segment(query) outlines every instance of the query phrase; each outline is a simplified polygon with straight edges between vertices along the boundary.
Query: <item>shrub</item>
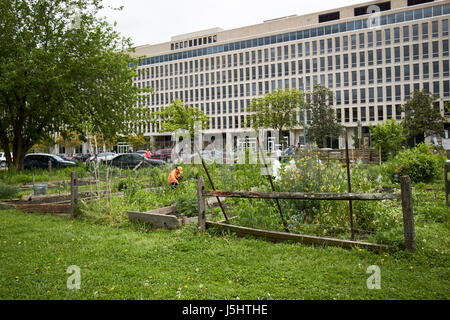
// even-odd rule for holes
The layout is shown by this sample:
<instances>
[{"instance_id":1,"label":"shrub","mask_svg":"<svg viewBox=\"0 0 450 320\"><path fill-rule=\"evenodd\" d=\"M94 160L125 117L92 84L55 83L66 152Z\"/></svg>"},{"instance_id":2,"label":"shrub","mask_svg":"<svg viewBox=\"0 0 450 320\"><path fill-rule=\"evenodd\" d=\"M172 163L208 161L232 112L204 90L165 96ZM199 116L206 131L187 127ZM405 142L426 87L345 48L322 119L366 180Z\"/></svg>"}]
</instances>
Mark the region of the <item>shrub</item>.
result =
<instances>
[{"instance_id":1,"label":"shrub","mask_svg":"<svg viewBox=\"0 0 450 320\"><path fill-rule=\"evenodd\" d=\"M441 153L434 154L430 149L429 145L422 143L412 149L407 149L400 152L392 159L385 163L383 167L384 174L390 177L393 179L394 174L410 176L412 182L416 183L423 182L431 182L437 177L438 177L444 166L445 161Z\"/></svg>"},{"instance_id":2,"label":"shrub","mask_svg":"<svg viewBox=\"0 0 450 320\"><path fill-rule=\"evenodd\" d=\"M394 119L389 119L385 123L379 124L375 127L370 127L370 132L372 136L372 140L374 145L377 149L381 147L383 161L387 159L388 154L394 155L400 150L401 150L403 145L406 140L406 136L404 132L403 126Z\"/></svg>"}]
</instances>

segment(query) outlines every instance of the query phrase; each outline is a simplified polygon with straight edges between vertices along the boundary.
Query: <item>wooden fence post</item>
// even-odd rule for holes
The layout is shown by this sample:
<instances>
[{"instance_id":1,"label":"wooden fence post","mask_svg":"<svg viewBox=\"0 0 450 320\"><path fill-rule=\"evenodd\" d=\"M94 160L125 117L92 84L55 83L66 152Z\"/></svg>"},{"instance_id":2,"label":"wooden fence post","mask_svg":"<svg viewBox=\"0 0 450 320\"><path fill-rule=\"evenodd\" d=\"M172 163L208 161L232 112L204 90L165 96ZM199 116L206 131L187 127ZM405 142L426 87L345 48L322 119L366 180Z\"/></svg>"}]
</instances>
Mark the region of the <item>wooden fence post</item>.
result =
<instances>
[{"instance_id":1,"label":"wooden fence post","mask_svg":"<svg viewBox=\"0 0 450 320\"><path fill-rule=\"evenodd\" d=\"M416 252L415 235L414 222L413 205L412 190L411 185L411 181L409 176L402 176L400 180L401 182L401 191L402 207L403 215L404 231L405 245L407 250L411 252Z\"/></svg>"},{"instance_id":2,"label":"wooden fence post","mask_svg":"<svg viewBox=\"0 0 450 320\"><path fill-rule=\"evenodd\" d=\"M78 185L77 172L71 172L71 210L72 218L76 217L75 216L75 213L76 207L78 203Z\"/></svg>"},{"instance_id":3,"label":"wooden fence post","mask_svg":"<svg viewBox=\"0 0 450 320\"><path fill-rule=\"evenodd\" d=\"M206 216L205 212L206 204L205 197L203 196L203 192L205 188L205 185L203 177L199 177L197 185L198 210L198 227L200 231L200 232L204 232L206 229Z\"/></svg>"}]
</instances>

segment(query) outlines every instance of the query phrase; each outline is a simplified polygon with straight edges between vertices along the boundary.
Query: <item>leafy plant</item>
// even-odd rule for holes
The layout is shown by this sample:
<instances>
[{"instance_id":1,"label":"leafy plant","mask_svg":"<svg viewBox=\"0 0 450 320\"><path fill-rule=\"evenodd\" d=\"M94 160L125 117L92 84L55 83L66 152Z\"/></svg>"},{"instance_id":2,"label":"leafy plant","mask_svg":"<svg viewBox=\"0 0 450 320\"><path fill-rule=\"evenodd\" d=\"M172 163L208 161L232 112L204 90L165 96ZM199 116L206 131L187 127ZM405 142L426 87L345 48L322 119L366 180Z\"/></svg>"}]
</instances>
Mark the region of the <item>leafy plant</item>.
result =
<instances>
[{"instance_id":1,"label":"leafy plant","mask_svg":"<svg viewBox=\"0 0 450 320\"><path fill-rule=\"evenodd\" d=\"M374 127L370 126L370 132L374 146L378 149L380 146L383 160L387 159L389 155L395 155L402 148L406 138L402 125L397 123L396 119L390 119L385 122Z\"/></svg>"},{"instance_id":2,"label":"leafy plant","mask_svg":"<svg viewBox=\"0 0 450 320\"><path fill-rule=\"evenodd\" d=\"M193 192L186 192L177 196L175 203L178 212L184 215L189 217L193 217L198 215L198 202L196 194Z\"/></svg>"},{"instance_id":3,"label":"leafy plant","mask_svg":"<svg viewBox=\"0 0 450 320\"><path fill-rule=\"evenodd\" d=\"M6 199L10 198L19 192L19 190L17 187L0 183L0 199Z\"/></svg>"},{"instance_id":4,"label":"leafy plant","mask_svg":"<svg viewBox=\"0 0 450 320\"><path fill-rule=\"evenodd\" d=\"M440 175L445 162L445 160L442 154L435 154L430 150L430 146L424 143L422 143L411 149L406 149L400 152L391 160L386 163L383 167L384 174L392 178L395 174L402 175L406 175L410 176L412 182L416 183L421 182L430 182Z\"/></svg>"}]
</instances>

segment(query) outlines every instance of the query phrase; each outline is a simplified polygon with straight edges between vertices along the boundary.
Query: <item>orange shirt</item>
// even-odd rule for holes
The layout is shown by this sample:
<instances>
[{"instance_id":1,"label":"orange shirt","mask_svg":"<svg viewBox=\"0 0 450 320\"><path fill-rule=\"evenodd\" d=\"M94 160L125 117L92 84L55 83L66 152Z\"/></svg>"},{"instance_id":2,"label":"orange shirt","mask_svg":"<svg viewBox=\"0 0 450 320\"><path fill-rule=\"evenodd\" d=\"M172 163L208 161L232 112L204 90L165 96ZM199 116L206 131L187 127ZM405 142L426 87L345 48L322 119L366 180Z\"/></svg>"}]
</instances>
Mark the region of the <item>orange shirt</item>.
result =
<instances>
[{"instance_id":1,"label":"orange shirt","mask_svg":"<svg viewBox=\"0 0 450 320\"><path fill-rule=\"evenodd\" d=\"M180 175L177 169L173 169L169 175L168 180L169 184L173 183L173 182L177 184L179 183L177 179L181 176Z\"/></svg>"}]
</instances>

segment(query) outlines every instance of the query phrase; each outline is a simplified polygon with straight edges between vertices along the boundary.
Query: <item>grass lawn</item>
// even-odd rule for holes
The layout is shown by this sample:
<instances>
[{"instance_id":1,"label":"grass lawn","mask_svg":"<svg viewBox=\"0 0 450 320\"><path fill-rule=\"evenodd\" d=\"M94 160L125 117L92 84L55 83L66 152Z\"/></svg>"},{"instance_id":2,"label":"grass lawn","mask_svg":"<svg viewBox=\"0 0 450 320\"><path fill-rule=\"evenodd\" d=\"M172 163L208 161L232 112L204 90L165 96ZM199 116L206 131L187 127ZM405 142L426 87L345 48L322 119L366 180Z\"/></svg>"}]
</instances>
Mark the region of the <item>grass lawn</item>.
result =
<instances>
[{"instance_id":1,"label":"grass lawn","mask_svg":"<svg viewBox=\"0 0 450 320\"><path fill-rule=\"evenodd\" d=\"M448 229L442 224L429 224L416 228L418 252L414 255L403 251L379 254L355 248L351 250L327 247L315 247L289 243L274 244L263 240L237 238L232 235L221 235L212 231L198 235L195 225L176 231L157 230L146 233L137 228L117 228L46 215L26 214L11 210L0 211L0 299L239 299L432 299L450 299L450 276L448 248ZM368 290L366 282L370 274L365 272L370 265L378 265L381 270L381 290ZM66 284L69 275L66 271L71 264L81 268L81 290L68 290Z\"/></svg>"}]
</instances>

